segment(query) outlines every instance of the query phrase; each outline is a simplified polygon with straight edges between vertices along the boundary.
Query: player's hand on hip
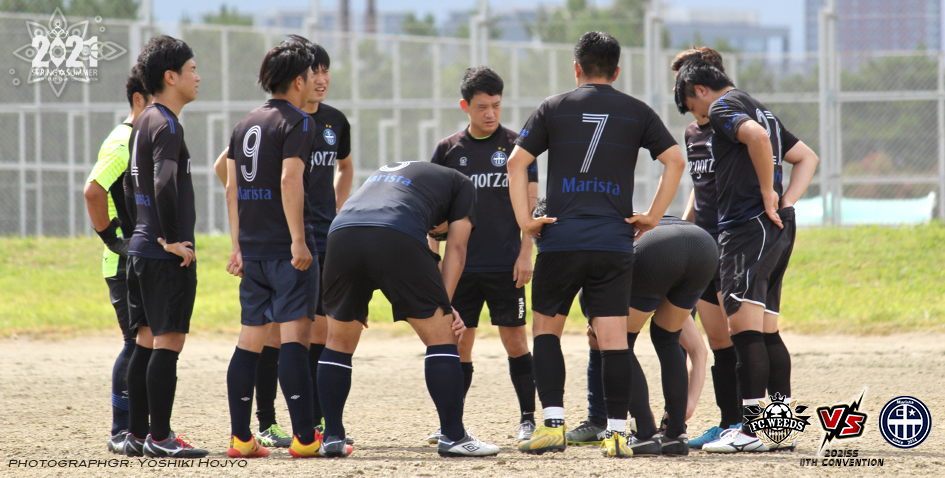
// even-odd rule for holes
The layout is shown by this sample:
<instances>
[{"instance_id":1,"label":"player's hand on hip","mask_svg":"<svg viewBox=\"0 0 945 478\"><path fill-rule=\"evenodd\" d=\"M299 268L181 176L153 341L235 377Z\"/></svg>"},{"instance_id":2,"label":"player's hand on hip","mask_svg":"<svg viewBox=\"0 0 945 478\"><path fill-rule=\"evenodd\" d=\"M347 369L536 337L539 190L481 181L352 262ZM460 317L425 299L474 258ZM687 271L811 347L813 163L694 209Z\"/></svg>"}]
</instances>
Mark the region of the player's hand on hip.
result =
<instances>
[{"instance_id":1,"label":"player's hand on hip","mask_svg":"<svg viewBox=\"0 0 945 478\"><path fill-rule=\"evenodd\" d=\"M240 249L235 249L231 254L228 264L226 268L227 272L235 276L242 278L243 276L243 263Z\"/></svg>"},{"instance_id":2,"label":"player's hand on hip","mask_svg":"<svg viewBox=\"0 0 945 478\"><path fill-rule=\"evenodd\" d=\"M654 215L652 215L649 211L645 213L635 213L631 218L625 218L625 221L630 224L634 225L634 243L641 238L644 232L651 230L657 226L661 218Z\"/></svg>"},{"instance_id":3,"label":"player's hand on hip","mask_svg":"<svg viewBox=\"0 0 945 478\"><path fill-rule=\"evenodd\" d=\"M453 320L451 324L451 328L454 334L461 340L463 334L466 330L466 327L463 321L458 312L455 308L451 308Z\"/></svg>"},{"instance_id":4,"label":"player's hand on hip","mask_svg":"<svg viewBox=\"0 0 945 478\"><path fill-rule=\"evenodd\" d=\"M291 263L297 270L304 271L308 269L313 260L313 257L304 241L293 241L291 247L292 258Z\"/></svg>"},{"instance_id":5,"label":"player's hand on hip","mask_svg":"<svg viewBox=\"0 0 945 478\"><path fill-rule=\"evenodd\" d=\"M540 238L542 229L544 225L554 223L556 218L544 216L536 218L529 218L522 229L525 234Z\"/></svg>"},{"instance_id":6,"label":"player's hand on hip","mask_svg":"<svg viewBox=\"0 0 945 478\"><path fill-rule=\"evenodd\" d=\"M763 194L763 197L766 213L774 224L783 229L783 224L779 215L778 214L778 208L780 200L778 193L773 190Z\"/></svg>"},{"instance_id":7,"label":"player's hand on hip","mask_svg":"<svg viewBox=\"0 0 945 478\"><path fill-rule=\"evenodd\" d=\"M159 244L163 246L164 250L179 256L183 258L183 262L181 263L181 267L188 267L195 259L195 252L190 248L193 244L189 241L167 244L163 238L157 238Z\"/></svg>"},{"instance_id":8,"label":"player's hand on hip","mask_svg":"<svg viewBox=\"0 0 945 478\"><path fill-rule=\"evenodd\" d=\"M531 261L531 257L523 256L520 255L515 262L513 272L513 279L516 283L516 288L520 288L530 282L533 274L533 267Z\"/></svg>"}]
</instances>

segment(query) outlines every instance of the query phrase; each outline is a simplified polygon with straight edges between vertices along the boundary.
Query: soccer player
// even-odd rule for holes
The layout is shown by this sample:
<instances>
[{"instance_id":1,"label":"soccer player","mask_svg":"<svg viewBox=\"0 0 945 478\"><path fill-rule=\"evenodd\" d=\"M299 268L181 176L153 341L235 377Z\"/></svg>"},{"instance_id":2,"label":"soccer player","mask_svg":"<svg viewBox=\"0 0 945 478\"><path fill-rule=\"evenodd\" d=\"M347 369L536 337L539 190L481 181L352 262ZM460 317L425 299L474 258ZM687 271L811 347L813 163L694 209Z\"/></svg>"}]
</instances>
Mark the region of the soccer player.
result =
<instances>
[{"instance_id":1,"label":"soccer player","mask_svg":"<svg viewBox=\"0 0 945 478\"><path fill-rule=\"evenodd\" d=\"M394 321L408 321L426 346L425 373L427 387L439 414L442 436L437 443L440 456L489 456L499 453L498 446L484 443L468 434L463 425L463 376L456 340L465 327L450 305L465 262L467 242L475 220L474 212L476 192L469 178L457 171L427 162L401 162L384 166L370 176L339 212L329 231L324 275L324 307L328 317L328 341L319 361L318 388L326 425L321 454L330 457L346 457L344 445L345 430L342 420L343 410L351 386L352 360L363 327L367 325L368 305L375 290L380 289L391 303ZM438 256L429 249L426 237L429 232L447 238L441 271L437 266Z\"/></svg>"},{"instance_id":2,"label":"soccer player","mask_svg":"<svg viewBox=\"0 0 945 478\"><path fill-rule=\"evenodd\" d=\"M228 457L268 457L269 451L258 443L250 429L250 422L257 364L272 322L278 324L281 342L278 375L289 410L294 435L289 451L293 457L315 457L321 446L321 435L315 428L312 405L313 386L308 357L308 347L319 279L318 263L313 264L315 238L305 230L307 172L305 160L312 150L315 137L309 116L300 109L308 100L316 86L312 70L313 56L305 45L297 41L284 42L267 53L261 67L258 81L272 97L265 104L249 113L235 128L230 142L227 166L227 200L233 244L228 271L241 276L240 297L242 312L240 337L226 374L232 432Z\"/></svg>"},{"instance_id":3,"label":"soccer player","mask_svg":"<svg viewBox=\"0 0 945 478\"><path fill-rule=\"evenodd\" d=\"M624 433L630 396L630 381L627 377L632 355L627 343L627 318L633 259L633 239L656 226L671 202L686 163L674 139L655 112L644 103L612 88L619 71L620 45L612 36L597 31L583 34L574 48L576 89L545 99L527 122L518 139L508 163L511 201L522 232L539 238L532 296L535 380L545 420L529 440L518 443L521 451L528 453L565 450L566 444L563 401L565 373L560 337L575 294L583 287L591 323L602 349L602 375L608 419L607 438L602 445L608 456L630 456ZM649 210L642 214L634 214L632 201L637 154L642 146L664 165L663 175ZM547 217L532 218L528 208L527 169L538 155L548 150Z\"/></svg>"},{"instance_id":4,"label":"soccer player","mask_svg":"<svg viewBox=\"0 0 945 478\"><path fill-rule=\"evenodd\" d=\"M651 316L650 337L660 361L663 393L668 417L665 422L665 429L659 434L649 404L647 380L636 357L632 356L632 395L629 408L631 416L635 418L637 429L626 445L632 450L632 456L688 455L689 447L686 432L688 381L685 356L680 346L680 337L684 323L691 320L690 314L718 267L719 258L718 247L714 238L700 227L667 215L655 229L643 235L635 244L633 275L628 323L628 340L631 351L641 328ZM600 397L604 393L599 380L589 380L589 398ZM598 348L597 337L590 331L589 340L592 349Z\"/></svg>"},{"instance_id":5,"label":"soccer player","mask_svg":"<svg viewBox=\"0 0 945 478\"><path fill-rule=\"evenodd\" d=\"M743 91L737 90L731 80L718 68L701 59L692 59L678 71L675 90L677 107L681 113L693 111L696 116L708 117L713 130L712 149L715 158L721 259L721 293L737 358L737 372L743 407L743 423L740 429L725 431L718 441L705 444L703 450L710 452L766 451L771 449L757 438L747 422L760 414L758 400L777 393L790 398L790 356L779 334L777 322L779 311L782 279L792 251L796 230L793 205L802 195L812 179L818 160L817 156L782 125L779 119L762 104ZM789 187L784 191L782 184L782 160L793 164Z\"/></svg>"},{"instance_id":6,"label":"soccer player","mask_svg":"<svg viewBox=\"0 0 945 478\"><path fill-rule=\"evenodd\" d=\"M508 189L507 160L518 134L500 125L503 82L496 72L485 66L467 69L461 85L460 107L469 117L469 127L440 141L430 161L459 171L468 176L477 188L476 203L478 226L470 235L466 263L452 302L467 327L458 345L464 377L464 396L468 392L473 376L472 350L483 304L488 304L492 324L498 327L501 340L507 352L511 379L518 398L521 413L518 428L518 441L528 439L534 431L535 389L532 367L532 356L528 349L525 327L525 294L523 286L530 281L532 272L532 242L529 236L522 237L512 209ZM528 166L528 191L530 207L534 207L537 196L537 163ZM431 444L438 442L440 435L439 430L428 438ZM434 240L430 245L435 253L440 249Z\"/></svg>"},{"instance_id":7,"label":"soccer player","mask_svg":"<svg viewBox=\"0 0 945 478\"><path fill-rule=\"evenodd\" d=\"M119 326L124 339L124 345L114 364L112 374L112 425L107 447L111 452L120 453L129 428L127 374L128 362L134 350L136 333L129 326L127 295L126 264L128 257L128 240L135 228L124 199L123 180L128 164L128 141L133 125L151 100L143 85L136 67L126 80L126 96L131 110L124 122L115 127L103 143L96 162L84 188L87 209L93 226L105 245L102 264L103 274L109 289L111 302L116 312Z\"/></svg>"},{"instance_id":8,"label":"soccer player","mask_svg":"<svg viewBox=\"0 0 945 478\"><path fill-rule=\"evenodd\" d=\"M194 242L195 212L193 183L190 171L190 155L184 139L184 131L177 118L184 106L197 98L199 80L192 49L181 40L164 35L149 40L138 58L138 68L146 90L153 95L153 103L142 112L131 132L129 173L125 179L126 198L132 192L135 205L136 225L129 246L128 276L130 327L137 330L137 344L128 365L130 428L122 450L128 456L191 458L207 456L207 450L194 448L171 431L170 422L177 380L177 361L189 329L197 284Z\"/></svg>"},{"instance_id":9,"label":"soccer player","mask_svg":"<svg viewBox=\"0 0 945 478\"><path fill-rule=\"evenodd\" d=\"M730 337L727 318L719 296L720 280L719 270L715 275L696 306L714 356L714 364L711 369L716 402L721 414L719 425L712 427L701 436L690 441L690 447L701 449L704 444L717 440L725 429L738 427L741 423L741 404L738 394L736 378L736 353ZM692 113L696 119L687 126L684 133L690 172L693 183L693 188L683 218L703 228L717 240L719 235L715 164L712 147L713 130L707 117L700 117ZM671 69L676 73L687 60L702 59L725 73L721 55L709 47L689 49L677 55L671 63Z\"/></svg>"}]
</instances>

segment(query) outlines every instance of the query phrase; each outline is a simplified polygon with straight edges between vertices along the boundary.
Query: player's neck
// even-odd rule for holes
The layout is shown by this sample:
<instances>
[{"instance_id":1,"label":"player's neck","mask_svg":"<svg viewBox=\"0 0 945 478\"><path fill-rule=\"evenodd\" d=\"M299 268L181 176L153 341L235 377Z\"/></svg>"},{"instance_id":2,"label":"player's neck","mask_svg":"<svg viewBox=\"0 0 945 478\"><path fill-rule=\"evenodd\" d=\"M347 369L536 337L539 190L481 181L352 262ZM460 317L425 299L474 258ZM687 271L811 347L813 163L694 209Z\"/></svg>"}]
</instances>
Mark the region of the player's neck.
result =
<instances>
[{"instance_id":1,"label":"player's neck","mask_svg":"<svg viewBox=\"0 0 945 478\"><path fill-rule=\"evenodd\" d=\"M496 128L492 131L487 131L483 129L476 127L470 123L467 127L467 132L472 138L477 139L485 139L493 135L498 128L498 122Z\"/></svg>"},{"instance_id":2,"label":"player's neck","mask_svg":"<svg viewBox=\"0 0 945 478\"><path fill-rule=\"evenodd\" d=\"M586 85L599 85L612 86L613 83L614 82L603 78L586 78L582 76L578 81L578 87Z\"/></svg>"},{"instance_id":3,"label":"player's neck","mask_svg":"<svg viewBox=\"0 0 945 478\"><path fill-rule=\"evenodd\" d=\"M308 114L313 114L317 113L318 110L320 105L320 102L315 102L307 101L304 108L302 108L302 111Z\"/></svg>"},{"instance_id":4,"label":"player's neck","mask_svg":"<svg viewBox=\"0 0 945 478\"><path fill-rule=\"evenodd\" d=\"M172 90L166 89L160 93L153 96L152 102L160 104L173 112L175 116L180 116L180 113L184 105L188 103L188 101L184 100L181 96Z\"/></svg>"},{"instance_id":5,"label":"player's neck","mask_svg":"<svg viewBox=\"0 0 945 478\"><path fill-rule=\"evenodd\" d=\"M298 95L287 93L282 94L273 94L270 99L277 100L281 100L286 101L290 104L300 109L302 109L307 106L307 100L303 101Z\"/></svg>"},{"instance_id":6,"label":"player's neck","mask_svg":"<svg viewBox=\"0 0 945 478\"><path fill-rule=\"evenodd\" d=\"M735 89L734 87L726 87L720 90L709 90L708 96L712 102L714 102L731 91Z\"/></svg>"}]
</instances>

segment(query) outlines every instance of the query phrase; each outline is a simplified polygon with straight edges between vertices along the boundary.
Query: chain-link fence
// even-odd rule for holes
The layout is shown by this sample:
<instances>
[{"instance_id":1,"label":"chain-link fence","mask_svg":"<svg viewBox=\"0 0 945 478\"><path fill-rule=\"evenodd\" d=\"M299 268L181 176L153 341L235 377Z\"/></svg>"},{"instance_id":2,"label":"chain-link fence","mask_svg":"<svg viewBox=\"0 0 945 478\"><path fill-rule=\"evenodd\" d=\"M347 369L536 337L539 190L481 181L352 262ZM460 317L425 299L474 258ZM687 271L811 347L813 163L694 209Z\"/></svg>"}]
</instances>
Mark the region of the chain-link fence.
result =
<instances>
[{"instance_id":1,"label":"chain-link fence","mask_svg":"<svg viewBox=\"0 0 945 478\"><path fill-rule=\"evenodd\" d=\"M227 231L224 192L212 170L212 163L227 143L232 129L241 117L267 99L255 80L264 53L291 32L271 29L193 25L148 25L126 21L100 20L90 24L100 36L129 50L122 57L99 63L98 82L67 82L58 97L46 81L27 85L25 79L30 65L11 53L31 41L25 30L27 20L46 24L50 18L0 13L0 41L9 47L0 89L0 235L76 235L90 231L82 190L103 138L129 113L123 86L128 70L149 35L168 30L192 46L201 79L200 96L180 114L191 156L197 199L198 232ZM905 199L945 195L945 70L940 52L874 53L784 56L725 54L726 68L737 85L763 101L796 136L821 155L821 169L807 194L810 203L823 209L821 223L847 222L840 199ZM460 79L476 47L467 39L302 31L308 37L324 45L332 57L332 82L326 102L345 112L351 124L356 187L379 166L396 160L427 160L440 139L466 126L467 119L458 106ZM486 47L487 63L505 79L502 124L517 131L544 97L574 88L572 45L502 42L490 41ZM682 144L682 131L693 118L675 113L669 62L676 52L660 49L659 17L647 15L646 48L623 48L620 76L614 86L651 104ZM638 163L635 202L644 209L655 191L661 169L659 163L644 159ZM686 174L670 212L681 215L692 184ZM833 59L827 69L838 74L823 74L826 56ZM538 163L543 176L545 165L543 156ZM935 201L939 217L944 208Z\"/></svg>"}]
</instances>

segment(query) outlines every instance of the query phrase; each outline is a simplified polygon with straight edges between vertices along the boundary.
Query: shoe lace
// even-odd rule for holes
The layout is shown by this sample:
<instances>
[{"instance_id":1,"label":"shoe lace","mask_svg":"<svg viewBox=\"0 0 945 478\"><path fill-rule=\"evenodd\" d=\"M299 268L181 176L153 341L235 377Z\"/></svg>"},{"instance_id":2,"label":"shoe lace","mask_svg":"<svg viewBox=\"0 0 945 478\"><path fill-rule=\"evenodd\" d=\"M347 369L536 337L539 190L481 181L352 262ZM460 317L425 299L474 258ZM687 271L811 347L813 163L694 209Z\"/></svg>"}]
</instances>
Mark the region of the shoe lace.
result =
<instances>
[{"instance_id":1,"label":"shoe lace","mask_svg":"<svg viewBox=\"0 0 945 478\"><path fill-rule=\"evenodd\" d=\"M189 438L185 435L182 434L175 437L174 442L178 443L182 448L187 449L192 449L196 448L189 443Z\"/></svg>"},{"instance_id":2,"label":"shoe lace","mask_svg":"<svg viewBox=\"0 0 945 478\"><path fill-rule=\"evenodd\" d=\"M266 430L271 434L278 438L289 438L289 435L285 431L281 429L278 424L274 424Z\"/></svg>"}]
</instances>

